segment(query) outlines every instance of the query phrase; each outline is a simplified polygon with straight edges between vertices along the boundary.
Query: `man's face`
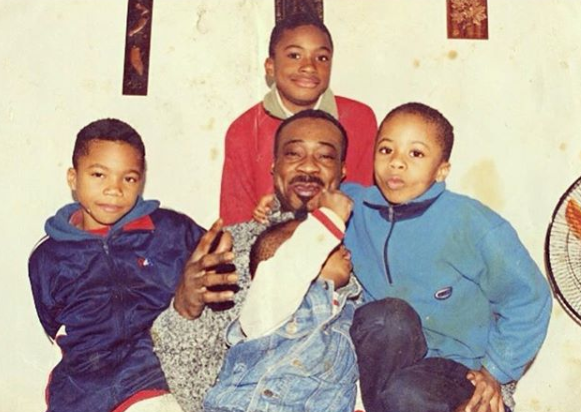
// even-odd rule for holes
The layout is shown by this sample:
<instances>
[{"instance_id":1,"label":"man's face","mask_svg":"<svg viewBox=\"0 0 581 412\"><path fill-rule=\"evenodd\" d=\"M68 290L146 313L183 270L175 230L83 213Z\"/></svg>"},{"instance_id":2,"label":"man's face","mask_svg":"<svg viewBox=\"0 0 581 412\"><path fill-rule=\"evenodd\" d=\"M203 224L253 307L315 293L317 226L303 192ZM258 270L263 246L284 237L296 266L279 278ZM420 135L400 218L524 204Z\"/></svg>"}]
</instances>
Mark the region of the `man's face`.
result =
<instances>
[{"instance_id":1,"label":"man's face","mask_svg":"<svg viewBox=\"0 0 581 412\"><path fill-rule=\"evenodd\" d=\"M76 198L80 204L83 218L81 228L85 230L94 230L113 225L130 211L135 204L143 186L143 160L139 152L127 143L102 140L94 140L89 143L87 154L79 158L77 167L68 170L67 178L69 186L75 193Z\"/></svg>"},{"instance_id":2,"label":"man's face","mask_svg":"<svg viewBox=\"0 0 581 412\"><path fill-rule=\"evenodd\" d=\"M284 31L279 41L276 45L274 56L267 58L265 64L265 68L267 75L273 78L275 82L283 103L287 109L294 113L314 107L318 99L325 91L329 85L331 71L332 53L331 44L327 35L315 26L307 25Z\"/></svg>"},{"instance_id":3,"label":"man's face","mask_svg":"<svg viewBox=\"0 0 581 412\"><path fill-rule=\"evenodd\" d=\"M324 119L302 118L287 124L281 132L273 166L273 173L275 190L284 210L296 211L305 207L308 211L312 211L316 206L316 200L322 189L337 189L346 171L341 159L342 143L341 131L332 123Z\"/></svg>"}]
</instances>

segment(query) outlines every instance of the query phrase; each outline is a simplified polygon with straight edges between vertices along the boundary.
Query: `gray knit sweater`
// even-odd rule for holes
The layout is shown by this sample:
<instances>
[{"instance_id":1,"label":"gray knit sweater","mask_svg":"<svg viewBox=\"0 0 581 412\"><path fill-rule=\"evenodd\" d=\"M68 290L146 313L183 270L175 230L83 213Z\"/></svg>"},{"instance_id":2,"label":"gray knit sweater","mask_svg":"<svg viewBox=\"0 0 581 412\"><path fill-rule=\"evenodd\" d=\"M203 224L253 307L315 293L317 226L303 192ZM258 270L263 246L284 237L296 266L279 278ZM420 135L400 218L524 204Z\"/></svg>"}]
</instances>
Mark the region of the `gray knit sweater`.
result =
<instances>
[{"instance_id":1,"label":"gray knit sweater","mask_svg":"<svg viewBox=\"0 0 581 412\"><path fill-rule=\"evenodd\" d=\"M291 219L294 214L275 212L269 217L270 221L267 226L253 221L234 225L225 229L232 234L233 240L234 261L239 278L239 291L235 294L234 305L231 309L219 311L206 307L201 316L195 320L188 320L180 316L173 308L173 304L158 317L151 330L155 352L159 359L170 389L185 412L201 412L203 399L206 392L214 383L220 370L227 348L225 338L225 329L238 315L250 284L249 263L250 250L258 235L271 225Z\"/></svg>"}]
</instances>

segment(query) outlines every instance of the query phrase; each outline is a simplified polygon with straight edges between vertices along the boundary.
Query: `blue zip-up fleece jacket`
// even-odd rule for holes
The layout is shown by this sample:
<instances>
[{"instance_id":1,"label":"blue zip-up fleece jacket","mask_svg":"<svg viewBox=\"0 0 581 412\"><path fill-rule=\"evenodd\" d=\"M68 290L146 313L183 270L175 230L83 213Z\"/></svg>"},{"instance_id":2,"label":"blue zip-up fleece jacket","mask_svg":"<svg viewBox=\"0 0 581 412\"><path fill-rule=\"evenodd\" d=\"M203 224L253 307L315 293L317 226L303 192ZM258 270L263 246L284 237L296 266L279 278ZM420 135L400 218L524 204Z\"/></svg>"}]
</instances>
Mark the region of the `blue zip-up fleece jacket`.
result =
<instances>
[{"instance_id":1,"label":"blue zip-up fleece jacket","mask_svg":"<svg viewBox=\"0 0 581 412\"><path fill-rule=\"evenodd\" d=\"M194 249L203 233L203 229L185 215L159 208L159 202L138 200L134 208L103 236L78 229L70 223L71 215L81 207L76 203L65 206L46 222L45 229L48 236L41 242L29 259L29 274L37 313L45 331L62 348L62 359L52 372L47 391L48 411L69 412L109 412L125 400L141 391L168 389L160 364L153 351L149 330L154 320L169 304L185 263ZM63 325L67 334L56 336Z\"/></svg>"},{"instance_id":2,"label":"blue zip-up fleece jacket","mask_svg":"<svg viewBox=\"0 0 581 412\"><path fill-rule=\"evenodd\" d=\"M391 206L376 186L366 188L353 184L346 184L341 187L355 201L353 212L344 241L351 251L355 274L362 283L365 301L377 300L387 297L396 297L407 301L420 315L428 346L428 356L449 358L475 370L484 365L500 383L518 380L539 349L546 335L552 304L548 284L509 223L487 207L475 200L446 190L444 182L435 184L419 197L405 204Z\"/></svg>"}]
</instances>

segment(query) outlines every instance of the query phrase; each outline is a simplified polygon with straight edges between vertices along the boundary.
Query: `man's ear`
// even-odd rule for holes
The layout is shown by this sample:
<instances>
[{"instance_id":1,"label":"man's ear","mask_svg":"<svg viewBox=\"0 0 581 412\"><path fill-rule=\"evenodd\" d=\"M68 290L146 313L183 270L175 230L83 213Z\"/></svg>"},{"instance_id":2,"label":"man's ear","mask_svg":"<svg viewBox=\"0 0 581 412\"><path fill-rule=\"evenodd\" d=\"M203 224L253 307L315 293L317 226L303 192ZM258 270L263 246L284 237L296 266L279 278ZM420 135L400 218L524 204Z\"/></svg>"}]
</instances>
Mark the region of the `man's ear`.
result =
<instances>
[{"instance_id":1,"label":"man's ear","mask_svg":"<svg viewBox=\"0 0 581 412\"><path fill-rule=\"evenodd\" d=\"M343 163L341 169L341 181L343 181L346 175L347 171L345 163Z\"/></svg>"},{"instance_id":2,"label":"man's ear","mask_svg":"<svg viewBox=\"0 0 581 412\"><path fill-rule=\"evenodd\" d=\"M69 187L72 191L76 191L77 187L77 174L76 170L72 167L68 169L67 174L67 182L69 186Z\"/></svg>"},{"instance_id":3,"label":"man's ear","mask_svg":"<svg viewBox=\"0 0 581 412\"><path fill-rule=\"evenodd\" d=\"M443 161L438 168L438 170L436 174L436 182L440 182L444 181L447 177L450 171L451 165L448 161Z\"/></svg>"},{"instance_id":4,"label":"man's ear","mask_svg":"<svg viewBox=\"0 0 581 412\"><path fill-rule=\"evenodd\" d=\"M270 174L273 175L274 175L274 161L271 165L270 170Z\"/></svg>"},{"instance_id":5,"label":"man's ear","mask_svg":"<svg viewBox=\"0 0 581 412\"><path fill-rule=\"evenodd\" d=\"M265 59L264 65L266 76L272 79L274 79L274 62L273 58L269 57Z\"/></svg>"}]
</instances>

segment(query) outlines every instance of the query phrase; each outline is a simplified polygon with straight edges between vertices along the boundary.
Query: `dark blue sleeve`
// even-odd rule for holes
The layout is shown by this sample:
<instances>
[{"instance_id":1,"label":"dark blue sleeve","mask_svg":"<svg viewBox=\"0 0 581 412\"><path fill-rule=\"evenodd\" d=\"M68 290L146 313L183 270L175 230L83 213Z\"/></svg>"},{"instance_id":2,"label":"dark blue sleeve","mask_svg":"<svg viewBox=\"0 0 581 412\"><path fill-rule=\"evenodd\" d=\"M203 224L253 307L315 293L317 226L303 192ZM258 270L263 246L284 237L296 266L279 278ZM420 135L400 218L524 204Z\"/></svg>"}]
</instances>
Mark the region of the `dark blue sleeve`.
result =
<instances>
[{"instance_id":1,"label":"dark blue sleeve","mask_svg":"<svg viewBox=\"0 0 581 412\"><path fill-rule=\"evenodd\" d=\"M29 277L31 284L31 288L38 317L47 335L54 339L61 325L56 319L60 310L53 298L51 290L51 281L55 268L52 261L42 251L37 249L33 253L29 259Z\"/></svg>"}]
</instances>

